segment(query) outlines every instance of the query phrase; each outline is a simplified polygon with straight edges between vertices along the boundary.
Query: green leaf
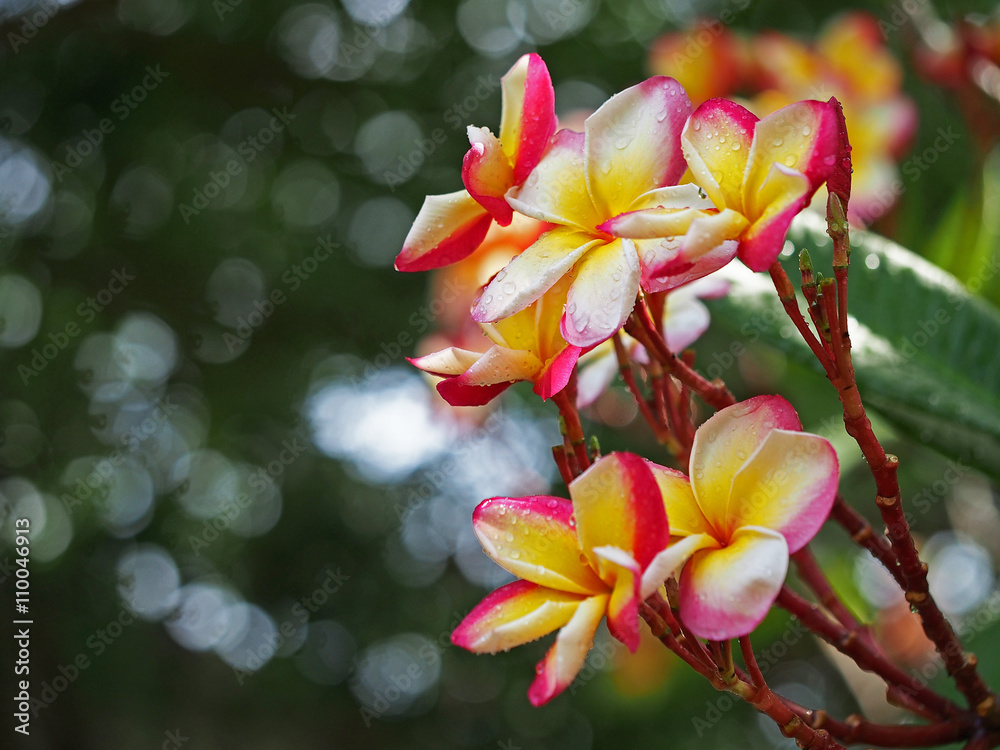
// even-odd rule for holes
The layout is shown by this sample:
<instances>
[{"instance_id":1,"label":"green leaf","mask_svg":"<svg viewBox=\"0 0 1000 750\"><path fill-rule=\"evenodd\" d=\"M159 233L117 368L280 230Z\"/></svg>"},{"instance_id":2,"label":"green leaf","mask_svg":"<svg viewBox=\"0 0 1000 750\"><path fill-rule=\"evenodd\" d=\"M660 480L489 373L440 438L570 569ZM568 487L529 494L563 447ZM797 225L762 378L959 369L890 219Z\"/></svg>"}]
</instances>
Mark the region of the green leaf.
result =
<instances>
[{"instance_id":1,"label":"green leaf","mask_svg":"<svg viewBox=\"0 0 1000 750\"><path fill-rule=\"evenodd\" d=\"M963 461L1000 479L1000 312L980 298L973 296L953 277L917 255L877 235L853 231L849 295L850 328L858 385L866 405L909 435L949 457ZM768 276L733 267L734 291L727 297L710 303L715 320L752 342L760 340L820 369L808 348L788 322ZM781 259L791 279L798 279L798 250L806 247L818 272L832 267L832 244L819 217L808 215L799 218L788 236L796 251ZM1000 262L993 258L980 275L984 282L998 274Z\"/></svg>"}]
</instances>

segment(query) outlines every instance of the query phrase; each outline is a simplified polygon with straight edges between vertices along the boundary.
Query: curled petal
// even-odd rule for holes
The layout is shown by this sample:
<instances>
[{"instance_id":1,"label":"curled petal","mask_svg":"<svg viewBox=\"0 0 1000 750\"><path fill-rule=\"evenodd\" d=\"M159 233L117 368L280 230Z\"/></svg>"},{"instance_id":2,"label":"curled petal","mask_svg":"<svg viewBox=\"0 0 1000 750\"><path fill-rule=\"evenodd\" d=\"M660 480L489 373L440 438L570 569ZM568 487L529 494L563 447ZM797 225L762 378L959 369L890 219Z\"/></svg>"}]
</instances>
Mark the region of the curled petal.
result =
<instances>
[{"instance_id":1,"label":"curled petal","mask_svg":"<svg viewBox=\"0 0 1000 750\"><path fill-rule=\"evenodd\" d=\"M521 57L501 80L502 92L502 107L500 137L504 150L513 166L513 185L522 183L541 158L557 126L557 121L554 111L554 91L549 73L543 59L534 52Z\"/></svg>"},{"instance_id":2,"label":"curled petal","mask_svg":"<svg viewBox=\"0 0 1000 750\"><path fill-rule=\"evenodd\" d=\"M684 568L679 582L680 610L686 624L696 636L712 640L727 640L748 634L763 620L777 596L786 575L789 555L784 537L772 530L760 527L743 527L734 534L726 548L704 549L695 553Z\"/></svg>"},{"instance_id":3,"label":"curled petal","mask_svg":"<svg viewBox=\"0 0 1000 750\"><path fill-rule=\"evenodd\" d=\"M442 267L458 261L468 256L481 244L492 222L492 216L463 189L450 194L427 196L404 242L403 248L395 262L395 268L399 271L422 271Z\"/></svg>"},{"instance_id":4,"label":"curled petal","mask_svg":"<svg viewBox=\"0 0 1000 750\"><path fill-rule=\"evenodd\" d=\"M582 668L588 652L593 645L594 636L607 608L608 594L587 598L580 603L571 619L560 631L555 643L547 653L545 658L536 667L536 677L529 689L528 696L531 703L535 706L543 705L567 688Z\"/></svg>"},{"instance_id":5,"label":"curled petal","mask_svg":"<svg viewBox=\"0 0 1000 750\"><path fill-rule=\"evenodd\" d=\"M818 531L824 522L835 499L839 480L839 466L835 451L827 440L812 434L777 429L772 431L735 476L729 510L734 526L761 526L775 530L784 536L792 554L802 548Z\"/></svg>"},{"instance_id":6,"label":"curled petal","mask_svg":"<svg viewBox=\"0 0 1000 750\"><path fill-rule=\"evenodd\" d=\"M692 447L690 472L693 490L699 506L707 519L721 532L730 525L729 503L734 477L773 429L801 431L801 424L791 404L781 396L758 396L722 409L705 422L696 432Z\"/></svg>"},{"instance_id":7,"label":"curled petal","mask_svg":"<svg viewBox=\"0 0 1000 750\"><path fill-rule=\"evenodd\" d=\"M567 345L565 349L549 361L545 366L540 376L535 382L534 392L545 401L564 389L568 383L582 351L580 347Z\"/></svg>"},{"instance_id":8,"label":"curled petal","mask_svg":"<svg viewBox=\"0 0 1000 750\"><path fill-rule=\"evenodd\" d=\"M520 187L513 187L506 195L507 201L514 210L539 220L589 231L600 221L586 186L584 152L584 134L568 130L561 130L555 135L547 152Z\"/></svg>"},{"instance_id":9,"label":"curled petal","mask_svg":"<svg viewBox=\"0 0 1000 750\"><path fill-rule=\"evenodd\" d=\"M598 230L619 237L634 239L651 239L684 235L688 230L694 220L704 214L695 208L648 208L624 212L597 226Z\"/></svg>"},{"instance_id":10,"label":"curled petal","mask_svg":"<svg viewBox=\"0 0 1000 750\"><path fill-rule=\"evenodd\" d=\"M483 356L483 352L477 352L454 347L447 348L418 358L407 358L409 362L419 369L430 374L443 377L460 375L465 372Z\"/></svg>"},{"instance_id":11,"label":"curled petal","mask_svg":"<svg viewBox=\"0 0 1000 750\"><path fill-rule=\"evenodd\" d=\"M702 533L680 538L658 554L652 561L642 576L640 591L640 596L645 599L658 589L661 584L668 578L678 574L688 560L697 552L704 549L717 549L722 547L713 536L706 533Z\"/></svg>"},{"instance_id":12,"label":"curled petal","mask_svg":"<svg viewBox=\"0 0 1000 750\"><path fill-rule=\"evenodd\" d=\"M550 588L580 594L600 593L607 588L591 568L581 562L576 531L574 527L572 504L567 499L545 496L516 498L492 498L482 502L475 510L473 518L474 530L487 555L501 566L519 577Z\"/></svg>"},{"instance_id":13,"label":"curled petal","mask_svg":"<svg viewBox=\"0 0 1000 750\"><path fill-rule=\"evenodd\" d=\"M736 241L726 241L714 248L694 258L688 258L682 237L671 240L635 240L637 250L649 265L644 265L641 283L643 289L652 293L672 290L702 278L727 265L736 256L739 245Z\"/></svg>"},{"instance_id":14,"label":"curled petal","mask_svg":"<svg viewBox=\"0 0 1000 750\"><path fill-rule=\"evenodd\" d=\"M510 224L513 213L504 196L513 183L513 171L499 141L488 129L469 126L468 133L471 147L464 157L462 175L465 186L471 196L494 217L502 227Z\"/></svg>"},{"instance_id":15,"label":"curled petal","mask_svg":"<svg viewBox=\"0 0 1000 750\"><path fill-rule=\"evenodd\" d=\"M570 622L581 603L587 597L549 589L526 581L516 581L498 589L490 594L467 615L451 635L451 642L474 653L495 653L537 640Z\"/></svg>"},{"instance_id":16,"label":"curled petal","mask_svg":"<svg viewBox=\"0 0 1000 750\"><path fill-rule=\"evenodd\" d=\"M628 211L634 211L653 208L679 209L688 208L707 210L716 208L705 192L692 182L679 185L669 185L649 191L641 195L630 204Z\"/></svg>"},{"instance_id":17,"label":"curled petal","mask_svg":"<svg viewBox=\"0 0 1000 750\"><path fill-rule=\"evenodd\" d=\"M651 190L678 183L686 168L680 147L680 134L685 121L691 112L690 100L682 87L672 78L659 76L650 78L615 95L585 121L586 142L587 184L597 210L603 216L614 216L628 209L635 198Z\"/></svg>"},{"instance_id":18,"label":"curled petal","mask_svg":"<svg viewBox=\"0 0 1000 750\"><path fill-rule=\"evenodd\" d=\"M641 573L638 563L627 553L615 547L609 546L593 549L601 568L601 577L606 581L613 581L611 597L608 604L607 621L609 630L614 637L623 643L634 653L638 648L640 639L639 620L639 597Z\"/></svg>"},{"instance_id":19,"label":"curled petal","mask_svg":"<svg viewBox=\"0 0 1000 750\"><path fill-rule=\"evenodd\" d=\"M569 289L565 313L562 319L561 332L564 339L571 344L581 347L591 347L609 338L624 325L635 304L641 275L635 247L630 240L615 239L611 243L594 245L581 259L574 270L575 277Z\"/></svg>"},{"instance_id":20,"label":"curled petal","mask_svg":"<svg viewBox=\"0 0 1000 750\"><path fill-rule=\"evenodd\" d=\"M480 322L490 322L511 316L530 305L555 284L592 247L601 242L589 234L564 227L557 227L542 235L537 241L510 262L487 286L472 311L473 319Z\"/></svg>"},{"instance_id":21,"label":"curled petal","mask_svg":"<svg viewBox=\"0 0 1000 750\"><path fill-rule=\"evenodd\" d=\"M659 488L646 462L636 455L627 453L610 453L600 459L570 484L580 545L592 568L600 570L598 557L593 550L598 547L615 547L628 553L639 565L641 570L669 543L669 526Z\"/></svg>"}]
</instances>

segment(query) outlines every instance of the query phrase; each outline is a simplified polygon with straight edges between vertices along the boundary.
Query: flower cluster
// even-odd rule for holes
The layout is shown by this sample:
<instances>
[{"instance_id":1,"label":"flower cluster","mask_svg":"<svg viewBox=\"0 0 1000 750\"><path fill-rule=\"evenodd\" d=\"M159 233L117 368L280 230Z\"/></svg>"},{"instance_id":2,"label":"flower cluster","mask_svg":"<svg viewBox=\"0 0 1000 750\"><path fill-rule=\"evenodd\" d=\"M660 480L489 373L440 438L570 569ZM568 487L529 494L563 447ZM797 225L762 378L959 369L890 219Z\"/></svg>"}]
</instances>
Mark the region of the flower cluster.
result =
<instances>
[{"instance_id":1,"label":"flower cluster","mask_svg":"<svg viewBox=\"0 0 1000 750\"><path fill-rule=\"evenodd\" d=\"M761 120L733 101L711 100L694 110L686 91L673 79L658 75L615 95L585 120L583 132L557 128L551 79L541 58L531 53L521 58L502 80L503 105L499 138L484 128L469 127L470 148L463 162L464 191L427 197L395 263L399 271L429 270L462 261L476 251L493 225L510 226L516 213L544 223L546 229L493 275L474 302L471 314L492 344L489 348L452 346L412 361L421 369L445 378L438 388L452 405L483 404L516 380L529 380L544 399L564 389L578 356L617 334L631 315L638 294L664 294L713 273L737 256L754 271L766 270L777 258L792 220L832 172L838 147L836 103L798 101Z\"/></svg>"},{"instance_id":2,"label":"flower cluster","mask_svg":"<svg viewBox=\"0 0 1000 750\"><path fill-rule=\"evenodd\" d=\"M864 223L878 218L893 205L898 192L891 189L898 176L896 165L911 141L916 129L916 107L901 91L902 68L886 46L877 18L855 11L834 18L810 45L778 32L768 31L746 39L726 29L720 22L702 22L685 31L665 35L655 42L650 53L650 68L655 72L670 73L683 83L695 102L742 92L748 96L747 108L762 117L804 97L821 98L836 96L843 104L845 115L851 123L852 159L855 168L852 218Z\"/></svg>"},{"instance_id":3,"label":"flower cluster","mask_svg":"<svg viewBox=\"0 0 1000 750\"><path fill-rule=\"evenodd\" d=\"M767 614L785 578L790 553L800 550L821 528L836 495L839 471L835 453L827 440L803 432L796 413L782 397L758 397L720 411L699 429L691 459L691 477L632 455L612 453L602 458L569 485L571 501L555 497L491 498L478 505L473 526L488 556L520 579L495 591L474 608L453 633L453 643L476 653L496 653L560 630L555 643L539 666L528 697L537 706L565 690L582 667L601 619L606 616L610 633L634 652L639 643L639 603L657 591L668 576L679 578L679 612L695 635L716 641L750 633Z\"/></svg>"}]
</instances>

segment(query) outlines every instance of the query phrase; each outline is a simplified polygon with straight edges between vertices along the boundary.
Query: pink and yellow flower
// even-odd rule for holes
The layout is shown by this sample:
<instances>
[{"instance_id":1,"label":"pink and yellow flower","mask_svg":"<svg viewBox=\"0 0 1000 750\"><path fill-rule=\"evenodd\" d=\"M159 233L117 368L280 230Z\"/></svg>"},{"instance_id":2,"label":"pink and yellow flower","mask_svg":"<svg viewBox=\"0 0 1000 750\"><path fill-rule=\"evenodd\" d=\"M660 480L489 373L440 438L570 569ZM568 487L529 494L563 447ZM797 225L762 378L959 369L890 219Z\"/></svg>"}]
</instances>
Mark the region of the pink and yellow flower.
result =
<instances>
[{"instance_id":1,"label":"pink and yellow flower","mask_svg":"<svg viewBox=\"0 0 1000 750\"><path fill-rule=\"evenodd\" d=\"M748 634L765 618L783 583L790 555L805 546L823 525L835 498L839 475L838 460L830 443L819 436L801 432L801 424L792 406L780 396L759 396L719 411L699 428L695 436L690 463L691 478L670 469L650 464L661 491L675 541L650 564L643 577L641 596L649 596L670 574L679 574L680 614L695 635L712 640L724 640Z\"/></svg>"},{"instance_id":2,"label":"pink and yellow flower","mask_svg":"<svg viewBox=\"0 0 1000 750\"><path fill-rule=\"evenodd\" d=\"M739 236L739 257L752 271L765 271L778 257L792 219L808 205L813 195L832 173L839 149L835 104L815 101L799 101L760 120L744 107L728 100L714 99L702 104L688 120L681 137L683 149L695 181L718 207L732 210L745 217L746 223ZM654 219L646 231L658 231Z\"/></svg>"},{"instance_id":3,"label":"pink and yellow flower","mask_svg":"<svg viewBox=\"0 0 1000 750\"><path fill-rule=\"evenodd\" d=\"M458 261L472 253L483 240L494 220L502 226L510 225L513 211L503 198L508 189L521 184L541 158L557 126L554 110L554 93L548 70L540 57L533 53L521 57L501 80L502 109L499 139L486 128L469 127L468 132L471 146L463 161L463 179L466 189L447 194L427 196L396 260L396 269L402 271L421 271L441 267Z\"/></svg>"},{"instance_id":4,"label":"pink and yellow flower","mask_svg":"<svg viewBox=\"0 0 1000 750\"><path fill-rule=\"evenodd\" d=\"M607 454L569 485L571 501L555 497L491 498L478 505L473 522L477 536L489 557L521 579L494 591L472 610L452 634L452 642L475 653L494 653L527 643L559 630L556 640L540 664L528 694L533 705L543 705L569 686L582 667L601 620L606 616L610 633L634 652L639 644L640 579L649 564L669 541L669 526L657 483L645 461L634 454Z\"/></svg>"},{"instance_id":5,"label":"pink and yellow flower","mask_svg":"<svg viewBox=\"0 0 1000 750\"><path fill-rule=\"evenodd\" d=\"M563 129L553 139L548 151L522 185L507 192L507 202L518 212L557 225L512 262L488 285L472 315L478 322L495 322L523 309L572 270L574 275L561 325L564 340L581 348L596 345L620 329L633 308L640 284L649 291L660 291L680 285L718 269L735 255L735 243L725 241L737 232L743 217L730 210L718 211L694 185L676 185L686 168L680 145L680 132L692 108L687 95L675 80L657 76L615 95L586 120L583 134ZM635 239L623 230L649 210L672 217L664 232Z\"/></svg>"},{"instance_id":6,"label":"pink and yellow flower","mask_svg":"<svg viewBox=\"0 0 1000 750\"><path fill-rule=\"evenodd\" d=\"M493 324L478 324L492 345L484 352L452 347L409 361L421 370L444 378L437 386L439 393L452 406L483 406L518 381L534 382L534 391L543 399L548 399L566 386L582 350L578 346L569 345L560 334L560 321L571 277L559 282L525 309Z\"/></svg>"}]
</instances>

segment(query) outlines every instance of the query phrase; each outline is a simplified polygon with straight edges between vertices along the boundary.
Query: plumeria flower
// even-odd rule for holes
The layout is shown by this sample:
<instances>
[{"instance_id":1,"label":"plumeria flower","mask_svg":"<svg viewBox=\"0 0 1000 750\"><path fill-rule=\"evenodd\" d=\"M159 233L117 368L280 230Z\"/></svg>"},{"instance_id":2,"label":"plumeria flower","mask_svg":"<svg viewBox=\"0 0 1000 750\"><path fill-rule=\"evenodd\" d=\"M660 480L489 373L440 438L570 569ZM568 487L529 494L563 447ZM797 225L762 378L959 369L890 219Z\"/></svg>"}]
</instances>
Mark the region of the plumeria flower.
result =
<instances>
[{"instance_id":1,"label":"plumeria flower","mask_svg":"<svg viewBox=\"0 0 1000 750\"><path fill-rule=\"evenodd\" d=\"M554 497L491 498L478 505L473 520L475 531L487 555L521 579L496 590L471 611L451 635L453 643L475 653L494 653L528 643L559 629L559 635L539 666L527 696L535 706L544 704L568 687L581 669L602 618L606 617L610 633L634 652L639 644L639 586L643 571L669 541L669 526L657 483L644 460L632 454L613 453L603 457L569 485L572 501Z\"/></svg>"},{"instance_id":2,"label":"plumeria flower","mask_svg":"<svg viewBox=\"0 0 1000 750\"><path fill-rule=\"evenodd\" d=\"M571 344L587 348L608 338L621 327L632 310L640 284L650 292L675 287L716 270L734 257L736 243L724 241L738 234L743 217L732 210L717 211L709 199L695 185L676 185L686 169L680 146L680 132L692 108L684 89L671 78L655 77L615 95L586 120L583 133L563 129L555 135L546 154L520 187L513 187L505 196L515 211L557 225L502 270L487 287L472 315L479 322L495 322L523 309L573 269L574 273L561 326L563 337ZM662 233L633 241L625 231L649 209L672 217Z\"/></svg>"},{"instance_id":3,"label":"plumeria flower","mask_svg":"<svg viewBox=\"0 0 1000 750\"><path fill-rule=\"evenodd\" d=\"M680 352L689 347L708 329L710 322L710 313L707 306L700 300L723 297L730 291L730 282L710 275L665 293L663 309L662 331L665 342L671 351ZM577 387L577 405L581 408L591 405L610 385L618 373L619 365L613 344L609 341L601 344L580 357ZM627 334L621 333L623 345L631 360L641 364L649 364L649 357L643 346Z\"/></svg>"},{"instance_id":4,"label":"plumeria flower","mask_svg":"<svg viewBox=\"0 0 1000 750\"><path fill-rule=\"evenodd\" d=\"M717 206L735 210L747 219L740 236L739 258L753 271L765 271L777 258L792 220L809 202L818 188L832 173L839 150L836 107L830 102L802 101L789 105L762 119L736 103L721 99L712 99L700 106L686 123L681 139L685 156L695 181ZM658 231L656 220L651 218L647 232Z\"/></svg>"},{"instance_id":5,"label":"plumeria flower","mask_svg":"<svg viewBox=\"0 0 1000 750\"><path fill-rule=\"evenodd\" d=\"M447 194L427 196L396 260L395 266L398 271L422 271L441 267L458 261L472 253L481 243L494 220L505 227L512 221L512 210L503 197L510 188L521 184L539 161L557 127L554 105L554 93L548 70L540 57L533 53L521 57L501 80L502 109L499 139L486 128L469 127L468 132L471 146L463 161L463 179L466 189Z\"/></svg>"},{"instance_id":6,"label":"plumeria flower","mask_svg":"<svg viewBox=\"0 0 1000 750\"><path fill-rule=\"evenodd\" d=\"M494 324L480 324L481 330L493 345L484 352L452 347L409 361L421 370L444 378L437 386L439 393L451 406L479 406L487 403L518 381L534 382L534 391L544 400L560 392L567 384L582 350L578 346L569 345L560 334L559 324L570 281L568 276L523 310Z\"/></svg>"},{"instance_id":7,"label":"plumeria flower","mask_svg":"<svg viewBox=\"0 0 1000 750\"><path fill-rule=\"evenodd\" d=\"M712 640L725 640L748 634L763 620L777 596L786 575L789 556L806 545L823 525L836 496L840 467L830 442L818 436L801 432L801 424L792 406L780 396L760 396L725 408L706 421L695 434L690 463L691 478L665 467L650 464L661 490L675 541L648 567L643 578L641 596L650 596L667 576L679 572L680 614L695 635Z\"/></svg>"}]
</instances>

